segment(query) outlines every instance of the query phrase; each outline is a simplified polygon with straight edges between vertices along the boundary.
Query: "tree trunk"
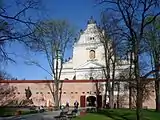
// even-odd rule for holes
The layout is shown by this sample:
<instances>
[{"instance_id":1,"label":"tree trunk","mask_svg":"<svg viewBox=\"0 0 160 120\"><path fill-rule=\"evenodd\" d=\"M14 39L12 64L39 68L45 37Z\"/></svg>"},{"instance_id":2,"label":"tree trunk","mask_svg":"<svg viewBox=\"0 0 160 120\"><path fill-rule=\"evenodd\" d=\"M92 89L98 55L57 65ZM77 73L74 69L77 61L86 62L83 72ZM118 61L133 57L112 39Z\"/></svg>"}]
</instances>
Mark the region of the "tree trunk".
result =
<instances>
[{"instance_id":1,"label":"tree trunk","mask_svg":"<svg viewBox=\"0 0 160 120\"><path fill-rule=\"evenodd\" d=\"M117 61L115 60L116 58L114 59L112 65L113 65L113 71L112 71L112 88L111 88L111 102L112 102L112 107L111 108L114 108L114 85L115 85L115 81L114 80L115 79L115 62ZM115 56L116 57L116 56Z\"/></svg>"},{"instance_id":2,"label":"tree trunk","mask_svg":"<svg viewBox=\"0 0 160 120\"><path fill-rule=\"evenodd\" d=\"M105 88L104 101L103 102L105 107L106 105L107 92L108 90L109 96L109 107L112 107L110 106L110 102L111 98L110 100L111 95L110 97L111 93L110 79L110 65L109 52L108 47L108 43L107 41L104 45L105 55L105 60L106 70L104 69L105 78L106 78Z\"/></svg>"},{"instance_id":3,"label":"tree trunk","mask_svg":"<svg viewBox=\"0 0 160 120\"><path fill-rule=\"evenodd\" d=\"M137 120L142 120L142 98L141 83L139 69L139 57L138 50L139 52L138 48L139 49L138 45L139 46L138 40L136 40L134 46L134 70L136 82L137 95L136 100L136 108L137 106L136 111Z\"/></svg>"},{"instance_id":4,"label":"tree trunk","mask_svg":"<svg viewBox=\"0 0 160 120\"><path fill-rule=\"evenodd\" d=\"M110 83L110 81L108 85L109 97L109 107L111 108L115 107L113 105L113 94L112 89Z\"/></svg>"},{"instance_id":5,"label":"tree trunk","mask_svg":"<svg viewBox=\"0 0 160 120\"><path fill-rule=\"evenodd\" d=\"M54 93L55 97L55 110L58 110L59 108L59 85L57 80L55 83L55 95Z\"/></svg>"},{"instance_id":6,"label":"tree trunk","mask_svg":"<svg viewBox=\"0 0 160 120\"><path fill-rule=\"evenodd\" d=\"M159 86L160 82L157 80L155 80L155 84L156 98L156 111L159 112L160 112L160 99L159 101L160 96L159 93L160 95L159 90Z\"/></svg>"},{"instance_id":7,"label":"tree trunk","mask_svg":"<svg viewBox=\"0 0 160 120\"><path fill-rule=\"evenodd\" d=\"M129 109L132 109L132 84L133 83L129 82Z\"/></svg>"},{"instance_id":8,"label":"tree trunk","mask_svg":"<svg viewBox=\"0 0 160 120\"><path fill-rule=\"evenodd\" d=\"M58 68L59 67L59 61L58 60L59 60L59 56L58 55L59 55L58 50L56 51L56 70L55 70L55 76L54 76L54 85L55 85L55 91L54 92L56 93L54 95L56 96L54 98L55 98L55 101L54 101L55 102L55 110L58 110L59 109L59 79L58 80L59 72L58 69L60 69ZM54 62L53 63L54 64ZM53 71L54 71L54 70ZM54 73L54 72L53 72Z\"/></svg>"},{"instance_id":9,"label":"tree trunk","mask_svg":"<svg viewBox=\"0 0 160 120\"><path fill-rule=\"evenodd\" d=\"M96 88L96 94L97 100L100 93L99 88L98 82L97 80L95 84ZM96 108L98 111L100 106L98 104L100 103L98 102L100 101L96 100L96 104L97 104Z\"/></svg>"},{"instance_id":10,"label":"tree trunk","mask_svg":"<svg viewBox=\"0 0 160 120\"><path fill-rule=\"evenodd\" d=\"M142 120L142 96L141 85L140 87L141 83L140 85L140 80L137 80L137 92L136 105L137 107L136 112L137 116L137 120Z\"/></svg>"},{"instance_id":11,"label":"tree trunk","mask_svg":"<svg viewBox=\"0 0 160 120\"><path fill-rule=\"evenodd\" d=\"M160 90L159 83L160 85L159 76L159 66L158 61L155 57L156 61L155 59L155 67L156 71L155 76L156 80L155 81L155 86L156 98L155 102L156 100L156 111L159 112L160 112L160 92L159 88Z\"/></svg>"},{"instance_id":12,"label":"tree trunk","mask_svg":"<svg viewBox=\"0 0 160 120\"><path fill-rule=\"evenodd\" d=\"M118 88L117 92L118 90L117 97L117 108L120 108L120 103L119 105L120 101L120 94L119 96L120 92L120 82L117 83L117 90Z\"/></svg>"},{"instance_id":13,"label":"tree trunk","mask_svg":"<svg viewBox=\"0 0 160 120\"><path fill-rule=\"evenodd\" d=\"M59 107L61 105L61 101L62 93L63 81L61 81L60 87L59 90L60 88L59 99Z\"/></svg>"},{"instance_id":14,"label":"tree trunk","mask_svg":"<svg viewBox=\"0 0 160 120\"><path fill-rule=\"evenodd\" d=\"M130 64L129 77L129 109L132 109L132 85L131 81L132 77L132 66L133 60L132 51L130 54Z\"/></svg>"},{"instance_id":15,"label":"tree trunk","mask_svg":"<svg viewBox=\"0 0 160 120\"><path fill-rule=\"evenodd\" d=\"M106 100L107 96L108 86L108 81L106 79L105 86L105 90L103 103L103 108L107 107L106 106L106 102L107 98Z\"/></svg>"}]
</instances>

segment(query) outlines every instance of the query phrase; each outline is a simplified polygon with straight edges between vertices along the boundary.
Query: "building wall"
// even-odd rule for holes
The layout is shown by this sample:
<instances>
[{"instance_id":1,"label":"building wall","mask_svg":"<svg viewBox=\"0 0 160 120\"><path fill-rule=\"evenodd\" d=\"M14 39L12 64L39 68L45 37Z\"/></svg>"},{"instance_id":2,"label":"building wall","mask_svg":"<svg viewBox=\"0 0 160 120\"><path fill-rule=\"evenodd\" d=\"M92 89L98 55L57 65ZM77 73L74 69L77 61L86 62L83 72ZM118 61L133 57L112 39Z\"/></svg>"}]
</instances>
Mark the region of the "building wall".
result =
<instances>
[{"instance_id":1,"label":"building wall","mask_svg":"<svg viewBox=\"0 0 160 120\"><path fill-rule=\"evenodd\" d=\"M3 103L8 101L5 101L10 99L14 100L18 100L19 102L25 99L25 88L26 90L29 86L32 93L31 99L33 100L34 105L39 106L44 105L42 106L47 106L51 105L52 106L54 105L53 101L53 97L50 90L50 86L52 89L53 83L48 82L44 81L31 81L27 80L23 81L18 81L18 80L16 81L11 81L7 83L3 83L1 81L1 85L0 87L2 88L4 84L7 84L8 87L13 87L17 89L10 91L10 94L2 97L2 94L1 96L1 100L0 105L6 105ZM64 81L62 85L62 95L61 104L66 104L64 103L69 102L71 107L72 106L76 100L80 103L80 97L84 95L86 99L89 96L96 96L96 90L97 92L96 85L97 83L99 87L98 88L100 92L100 96L104 94L104 83L102 80L98 83L87 80L79 80L75 81L69 80L68 81ZM143 105L153 109L155 108L155 97L154 92L149 98L149 99L144 102ZM129 101L123 101L125 103L124 107L127 107L126 103ZM126 100L128 100L127 99L127 95L123 95L126 97ZM126 94L126 92L124 93Z\"/></svg>"},{"instance_id":2,"label":"building wall","mask_svg":"<svg viewBox=\"0 0 160 120\"><path fill-rule=\"evenodd\" d=\"M86 62L87 62L88 58L88 53L86 49L84 48L87 46L78 46L74 48L73 51L73 68L77 68L78 67Z\"/></svg>"}]
</instances>

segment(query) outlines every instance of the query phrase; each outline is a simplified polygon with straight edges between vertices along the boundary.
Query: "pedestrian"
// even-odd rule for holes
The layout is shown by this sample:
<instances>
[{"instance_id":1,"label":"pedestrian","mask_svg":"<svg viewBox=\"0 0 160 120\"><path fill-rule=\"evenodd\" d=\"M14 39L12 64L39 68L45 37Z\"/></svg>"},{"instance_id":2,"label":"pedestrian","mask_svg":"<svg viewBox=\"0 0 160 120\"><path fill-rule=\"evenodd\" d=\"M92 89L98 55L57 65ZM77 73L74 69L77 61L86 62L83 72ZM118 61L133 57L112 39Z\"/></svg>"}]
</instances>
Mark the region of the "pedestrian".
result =
<instances>
[{"instance_id":1,"label":"pedestrian","mask_svg":"<svg viewBox=\"0 0 160 120\"><path fill-rule=\"evenodd\" d=\"M79 104L77 100L76 100L74 104L74 108L77 109L78 109Z\"/></svg>"},{"instance_id":2,"label":"pedestrian","mask_svg":"<svg viewBox=\"0 0 160 120\"><path fill-rule=\"evenodd\" d=\"M69 110L69 102L66 102L66 108L68 112Z\"/></svg>"}]
</instances>

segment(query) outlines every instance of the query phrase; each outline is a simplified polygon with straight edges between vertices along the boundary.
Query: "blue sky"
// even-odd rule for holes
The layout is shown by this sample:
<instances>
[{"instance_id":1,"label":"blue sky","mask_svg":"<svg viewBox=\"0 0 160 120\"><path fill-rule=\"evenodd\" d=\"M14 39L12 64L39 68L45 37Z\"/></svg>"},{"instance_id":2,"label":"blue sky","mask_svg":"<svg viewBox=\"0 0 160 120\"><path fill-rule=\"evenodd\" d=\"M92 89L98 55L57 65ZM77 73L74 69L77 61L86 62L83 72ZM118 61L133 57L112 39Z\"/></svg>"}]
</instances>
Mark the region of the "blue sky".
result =
<instances>
[{"instance_id":1,"label":"blue sky","mask_svg":"<svg viewBox=\"0 0 160 120\"><path fill-rule=\"evenodd\" d=\"M44 7L44 11L40 14L36 16L33 12L29 15L39 18L38 17L53 19L66 19L74 26L75 26L77 33L80 29L84 29L86 27L87 21L90 17L91 16L92 16L97 20L98 20L100 13L100 12L102 8L98 7L95 7L95 0L42 0L42 4ZM11 53L16 53L18 56L11 55L12 57L16 62L17 63L12 63L10 62L2 67L4 69L10 74L14 77L16 77L19 79L24 79L24 78L29 80L34 79L44 79L47 77L48 79L52 79L51 78L48 73L41 69L36 66L31 66L27 65L24 63L26 59L31 58L38 61L41 64L47 69L49 69L47 63L44 56L42 55L30 55L28 50L25 49L24 46L17 43L11 43L13 44L8 47L8 52ZM66 52L66 58L72 56L72 50L70 50Z\"/></svg>"}]
</instances>

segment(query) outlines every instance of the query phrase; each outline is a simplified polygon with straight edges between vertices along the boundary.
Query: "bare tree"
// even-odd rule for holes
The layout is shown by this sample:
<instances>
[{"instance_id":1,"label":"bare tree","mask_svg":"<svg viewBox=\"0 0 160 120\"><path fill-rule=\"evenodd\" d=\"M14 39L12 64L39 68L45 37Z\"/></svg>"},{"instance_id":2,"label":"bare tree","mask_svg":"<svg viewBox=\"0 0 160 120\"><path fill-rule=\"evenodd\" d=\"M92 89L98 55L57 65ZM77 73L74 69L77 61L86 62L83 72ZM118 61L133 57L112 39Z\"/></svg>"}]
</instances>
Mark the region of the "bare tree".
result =
<instances>
[{"instance_id":1,"label":"bare tree","mask_svg":"<svg viewBox=\"0 0 160 120\"><path fill-rule=\"evenodd\" d=\"M118 14L119 14L119 18L121 18L121 25L125 26L124 32L129 35L132 42L134 57L134 72L135 78L137 82L137 101L136 105L137 109L137 120L141 120L142 119L141 114L142 102L141 95L142 97L140 76L139 65L139 60L140 48L140 44L144 38L144 31L146 27L147 26L154 21L156 17L160 15L160 12L156 10L159 9L159 0L153 0L155 1L149 0L131 0L133 1L125 0L104 0L102 1L98 1L101 3L107 3L106 7L108 11L109 10L110 10ZM154 16L153 18L148 21L146 21L146 17L147 18L150 16Z\"/></svg>"},{"instance_id":2,"label":"bare tree","mask_svg":"<svg viewBox=\"0 0 160 120\"><path fill-rule=\"evenodd\" d=\"M10 74L3 70L0 70L0 80L16 80L18 79L14 77L10 75Z\"/></svg>"},{"instance_id":3,"label":"bare tree","mask_svg":"<svg viewBox=\"0 0 160 120\"><path fill-rule=\"evenodd\" d=\"M17 0L13 0L12 2L5 1L1 1L0 10L0 59L1 61L6 60L8 60L15 61L9 57L5 48L5 44L18 40L18 41L25 42L23 41L28 35L32 34L32 30L30 29L36 24L34 23L38 20L32 19L35 17L30 15L28 15L32 12L36 13L37 9L38 11L41 9L39 9L41 5L39 4L41 3L40 0L20 0L22 1Z\"/></svg>"},{"instance_id":4,"label":"bare tree","mask_svg":"<svg viewBox=\"0 0 160 120\"><path fill-rule=\"evenodd\" d=\"M159 74L159 63L160 65L159 61L160 55L159 57L160 53L160 48L159 50L160 44L160 27L159 29L160 24L159 23L160 19L158 16L156 20L155 18L155 21L151 24L150 24L146 30L145 40L147 44L148 52L150 54L151 62L152 62L151 64L153 68L151 69L154 70L155 70L154 76L155 78L155 83L156 99L156 111L160 111L160 107L159 105L160 103L158 102L160 98L160 94L159 91L160 87L159 84L160 86L159 79L160 75ZM148 20L152 18L151 16L149 19L148 17Z\"/></svg>"},{"instance_id":5,"label":"bare tree","mask_svg":"<svg viewBox=\"0 0 160 120\"><path fill-rule=\"evenodd\" d=\"M13 103L17 101L15 93L17 89L16 87L8 85L10 84L8 83L0 83L0 87L1 85L0 90L0 98L1 96L0 101L0 105L3 106L9 106L18 105L18 101L17 103Z\"/></svg>"},{"instance_id":6,"label":"bare tree","mask_svg":"<svg viewBox=\"0 0 160 120\"><path fill-rule=\"evenodd\" d=\"M59 96L60 82L60 78L63 65L63 60L65 52L69 46L71 48L74 42L73 36L74 38L74 31L70 24L67 21L63 20L46 20L48 21L43 21L38 23L36 28L34 30L34 35L30 36L30 38L27 42L29 47L35 52L39 52L44 54L45 55L48 62L48 64L50 68L50 70L48 70L39 63L33 60L31 62L29 59L28 63L39 67L46 71L53 79L54 80L53 87L49 87L54 90L52 90L52 94L54 99L55 107L57 110L59 107L59 100L60 94Z\"/></svg>"},{"instance_id":7,"label":"bare tree","mask_svg":"<svg viewBox=\"0 0 160 120\"><path fill-rule=\"evenodd\" d=\"M109 93L109 107L112 108L114 107L114 83L116 67L118 55L117 50L119 42L119 37L118 33L122 32L121 31L117 23L119 22L118 20L111 17L112 15L113 14L108 14L102 13L101 22L100 24L101 28L100 34L99 36L104 47L104 53L105 65L104 70L106 81L105 85L106 89L104 97L104 104L103 102L104 106L106 104L107 90ZM112 78L112 81L109 80ZM110 74L111 73L113 74Z\"/></svg>"}]
</instances>

